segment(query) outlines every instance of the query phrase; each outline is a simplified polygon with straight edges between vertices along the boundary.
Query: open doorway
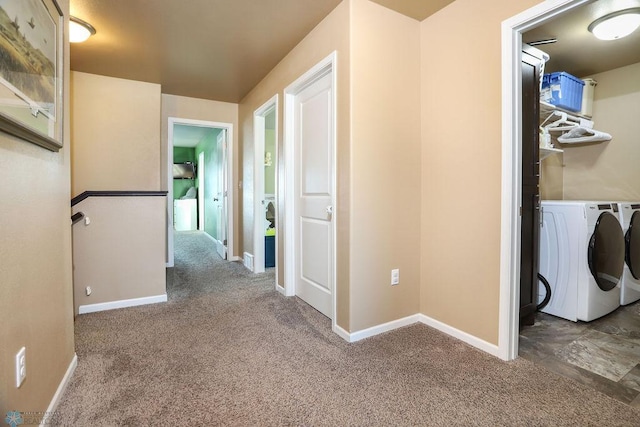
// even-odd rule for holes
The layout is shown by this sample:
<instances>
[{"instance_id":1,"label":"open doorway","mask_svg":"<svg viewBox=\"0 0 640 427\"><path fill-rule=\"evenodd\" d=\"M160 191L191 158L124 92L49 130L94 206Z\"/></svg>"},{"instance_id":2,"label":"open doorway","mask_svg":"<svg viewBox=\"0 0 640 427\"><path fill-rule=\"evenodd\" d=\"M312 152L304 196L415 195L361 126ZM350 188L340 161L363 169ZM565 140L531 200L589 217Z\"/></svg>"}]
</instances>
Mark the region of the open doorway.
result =
<instances>
[{"instance_id":1,"label":"open doorway","mask_svg":"<svg viewBox=\"0 0 640 427\"><path fill-rule=\"evenodd\" d=\"M232 124L175 118L169 118L168 129L168 199L173 205L168 210L168 242L167 267L174 267L174 232L198 232L208 237L223 260L233 251L231 235L228 230L232 229L233 216L229 213L229 208L232 204L232 193L228 187L232 179L232 165L230 145L232 140Z\"/></svg>"},{"instance_id":2,"label":"open doorway","mask_svg":"<svg viewBox=\"0 0 640 427\"><path fill-rule=\"evenodd\" d=\"M277 119L278 97L277 94L254 112L254 233L254 259L253 272L258 273L263 272L269 268L277 268L277 205L277 161L278 157L277 146Z\"/></svg>"},{"instance_id":3,"label":"open doorway","mask_svg":"<svg viewBox=\"0 0 640 427\"><path fill-rule=\"evenodd\" d=\"M640 350L637 339L638 329L637 315L640 305L625 305L618 296L612 297L615 287L603 288L597 278L614 278L613 274L602 274L588 262L590 273L583 267L598 250L598 241L593 238L605 224L617 229L623 226L622 215L606 224L604 220L591 221L588 209L592 209L598 218L610 212L609 218L617 217L617 202L640 200L640 188L635 165L627 165L625 158L635 158L635 138L628 138L635 120L623 120L632 102L637 106L638 71L637 40L614 42L605 45L588 32L589 24L604 14L614 12L615 2L558 0L545 2L503 23L503 192L500 339L500 350L504 359L511 359L520 354L556 372L593 387L627 404L640 396L637 384ZM613 134L612 143L558 144L557 138L540 143L540 192L543 198L540 222L545 238L541 239L541 270L550 279L553 298L545 313L537 313L535 326L524 327L520 336L518 325L521 294L518 286L528 256L521 249L521 230L529 225L519 210L525 199L522 189L526 146L522 136L527 110L522 84L524 78L521 68L522 42L543 41L554 44L536 46L552 57L545 65L545 73L561 71L598 84L592 106L585 110L585 104L567 112L540 102L540 123L560 112L591 122L592 127ZM576 281L566 281L555 274L561 270L565 273L585 271ZM582 210L576 220L566 220L571 228L563 226L562 218L569 218L568 210ZM623 264L624 250L623 234L619 233L621 244L620 268ZM594 315L590 312L612 301L601 314ZM574 225L584 220L584 231L574 232ZM573 46L568 49L574 56L561 53L573 41ZM573 232L568 240L564 238L564 228ZM582 289L583 300L577 300L576 290ZM596 290L589 298L584 297L591 288ZM602 231L602 235L612 236L614 231ZM564 35L553 28L571 31ZM569 293L569 282L577 288ZM584 37L577 45L574 37ZM590 241L583 244L579 242L583 237ZM544 247L555 248L545 254ZM605 48L607 53L596 53ZM631 59L620 62L624 56ZM600 287L600 293L591 282ZM615 252L609 247L608 254Z\"/></svg>"}]
</instances>

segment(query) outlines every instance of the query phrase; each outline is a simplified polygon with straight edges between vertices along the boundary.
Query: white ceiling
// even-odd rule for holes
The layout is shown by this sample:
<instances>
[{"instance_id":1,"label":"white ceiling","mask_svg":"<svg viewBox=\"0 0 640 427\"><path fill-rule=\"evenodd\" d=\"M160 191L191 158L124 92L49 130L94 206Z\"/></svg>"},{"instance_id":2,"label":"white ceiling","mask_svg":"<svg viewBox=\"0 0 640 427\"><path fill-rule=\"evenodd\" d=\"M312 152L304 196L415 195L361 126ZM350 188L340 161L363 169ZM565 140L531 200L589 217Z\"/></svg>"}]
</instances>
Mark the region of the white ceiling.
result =
<instances>
[{"instance_id":1,"label":"white ceiling","mask_svg":"<svg viewBox=\"0 0 640 427\"><path fill-rule=\"evenodd\" d=\"M586 29L592 21L604 15L615 11L633 7L640 7L640 0L597 0L572 10L541 26L523 34L523 43L551 38L558 38L557 43L538 46L536 47L549 54L551 58L546 67L545 72L565 71L578 77L583 77L593 74L640 62L640 30L623 39L607 41L598 40Z\"/></svg>"},{"instance_id":2,"label":"white ceiling","mask_svg":"<svg viewBox=\"0 0 640 427\"><path fill-rule=\"evenodd\" d=\"M161 84L163 93L238 103L285 55L339 4L341 0L114 0L70 0L70 14L91 23L98 31L86 43L71 45L71 70ZM372 0L420 21L454 0Z\"/></svg>"}]
</instances>

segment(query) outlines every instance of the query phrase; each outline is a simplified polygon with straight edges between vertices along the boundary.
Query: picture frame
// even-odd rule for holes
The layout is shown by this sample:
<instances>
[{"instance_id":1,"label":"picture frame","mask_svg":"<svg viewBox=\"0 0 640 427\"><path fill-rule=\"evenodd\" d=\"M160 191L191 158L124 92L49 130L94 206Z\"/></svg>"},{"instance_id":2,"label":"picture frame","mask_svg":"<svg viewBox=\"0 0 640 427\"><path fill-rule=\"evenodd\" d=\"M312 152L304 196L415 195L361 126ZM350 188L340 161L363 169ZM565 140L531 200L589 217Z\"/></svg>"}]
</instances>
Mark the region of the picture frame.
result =
<instances>
[{"instance_id":1,"label":"picture frame","mask_svg":"<svg viewBox=\"0 0 640 427\"><path fill-rule=\"evenodd\" d=\"M63 147L64 39L66 32L64 28L64 16L56 0L0 0L0 130L52 151L58 151Z\"/></svg>"}]
</instances>

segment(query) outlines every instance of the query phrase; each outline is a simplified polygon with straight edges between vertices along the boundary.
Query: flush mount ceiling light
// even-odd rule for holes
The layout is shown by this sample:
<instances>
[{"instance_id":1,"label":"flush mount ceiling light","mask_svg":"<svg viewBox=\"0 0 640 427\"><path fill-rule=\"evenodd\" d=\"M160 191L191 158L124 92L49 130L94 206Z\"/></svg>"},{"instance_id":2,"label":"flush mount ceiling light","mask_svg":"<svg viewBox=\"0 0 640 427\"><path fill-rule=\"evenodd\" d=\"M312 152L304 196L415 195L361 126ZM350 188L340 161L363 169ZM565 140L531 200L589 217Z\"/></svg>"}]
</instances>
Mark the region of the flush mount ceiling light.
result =
<instances>
[{"instance_id":1,"label":"flush mount ceiling light","mask_svg":"<svg viewBox=\"0 0 640 427\"><path fill-rule=\"evenodd\" d=\"M603 40L613 40L625 37L629 35L637 29L640 25L640 8L630 8L608 14L596 20L589 25L588 30L593 33L596 38Z\"/></svg>"},{"instance_id":2,"label":"flush mount ceiling light","mask_svg":"<svg viewBox=\"0 0 640 427\"><path fill-rule=\"evenodd\" d=\"M80 43L86 41L91 35L95 35L96 31L94 27L88 23L82 20L72 16L70 16L69 29L69 41L72 43Z\"/></svg>"}]
</instances>

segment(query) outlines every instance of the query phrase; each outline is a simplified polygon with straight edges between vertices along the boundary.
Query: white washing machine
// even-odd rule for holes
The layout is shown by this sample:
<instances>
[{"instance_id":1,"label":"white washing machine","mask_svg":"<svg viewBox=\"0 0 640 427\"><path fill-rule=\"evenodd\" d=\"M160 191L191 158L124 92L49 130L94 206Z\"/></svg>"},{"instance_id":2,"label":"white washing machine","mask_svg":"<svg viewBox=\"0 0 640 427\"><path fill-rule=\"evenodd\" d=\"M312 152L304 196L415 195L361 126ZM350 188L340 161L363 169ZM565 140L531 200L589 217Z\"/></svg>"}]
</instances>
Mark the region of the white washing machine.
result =
<instances>
[{"instance_id":1,"label":"white washing machine","mask_svg":"<svg viewBox=\"0 0 640 427\"><path fill-rule=\"evenodd\" d=\"M620 222L624 233L626 250L625 255L625 262L621 286L621 305L626 305L634 302L640 299L640 203L619 202L618 205Z\"/></svg>"},{"instance_id":2,"label":"white washing machine","mask_svg":"<svg viewBox=\"0 0 640 427\"><path fill-rule=\"evenodd\" d=\"M542 219L541 223L539 272L547 279L551 287L551 298L548 304L540 311L574 321L592 321L613 311L620 306L621 279L624 267L625 243L617 212L617 203L578 201L542 201ZM543 300L545 288L540 286L539 302Z\"/></svg>"}]
</instances>

